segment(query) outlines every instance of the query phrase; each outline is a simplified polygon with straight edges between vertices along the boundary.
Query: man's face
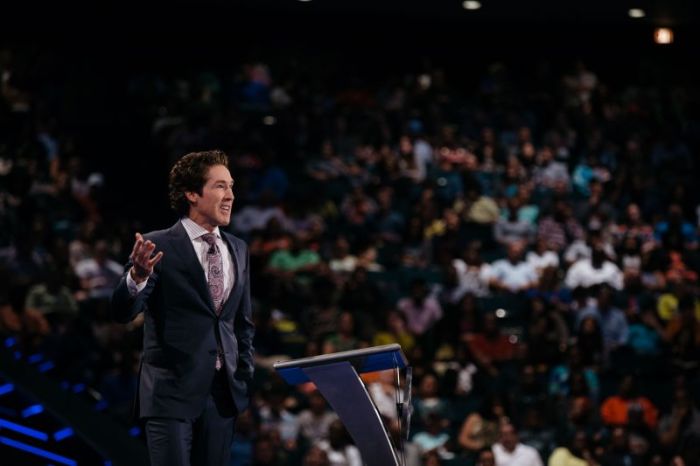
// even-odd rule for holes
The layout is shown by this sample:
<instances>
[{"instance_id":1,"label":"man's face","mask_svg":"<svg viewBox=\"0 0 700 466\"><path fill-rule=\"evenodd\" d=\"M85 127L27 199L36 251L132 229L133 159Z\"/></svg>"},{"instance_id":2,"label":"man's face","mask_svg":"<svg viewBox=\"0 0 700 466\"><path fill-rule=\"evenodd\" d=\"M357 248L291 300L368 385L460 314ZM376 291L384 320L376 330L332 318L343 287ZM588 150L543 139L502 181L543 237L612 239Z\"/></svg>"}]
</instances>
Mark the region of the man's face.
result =
<instances>
[{"instance_id":1,"label":"man's face","mask_svg":"<svg viewBox=\"0 0 700 466\"><path fill-rule=\"evenodd\" d=\"M495 464L495 457L492 451L488 450L487 450L480 452L479 458L477 464L479 466L494 466Z\"/></svg>"},{"instance_id":2,"label":"man's face","mask_svg":"<svg viewBox=\"0 0 700 466\"><path fill-rule=\"evenodd\" d=\"M507 254L510 261L515 264L519 262L522 256L523 250L523 246L520 242L517 242L509 244Z\"/></svg>"},{"instance_id":3,"label":"man's face","mask_svg":"<svg viewBox=\"0 0 700 466\"><path fill-rule=\"evenodd\" d=\"M224 226L230 224L231 211L234 199L232 190L233 184L233 180L228 169L223 165L215 165L210 167L205 177L205 181L201 194L194 192L187 192L186 195L190 204L189 217L199 225L211 231L217 226Z\"/></svg>"},{"instance_id":4,"label":"man's face","mask_svg":"<svg viewBox=\"0 0 700 466\"><path fill-rule=\"evenodd\" d=\"M640 218L640 212L639 207L635 204L630 204L627 209L627 214L630 221L635 222L639 220Z\"/></svg>"},{"instance_id":5,"label":"man's face","mask_svg":"<svg viewBox=\"0 0 700 466\"><path fill-rule=\"evenodd\" d=\"M517 433L512 425L504 424L506 425L501 426L500 433L500 439L501 443L507 451L512 451L516 448L518 441Z\"/></svg>"}]
</instances>

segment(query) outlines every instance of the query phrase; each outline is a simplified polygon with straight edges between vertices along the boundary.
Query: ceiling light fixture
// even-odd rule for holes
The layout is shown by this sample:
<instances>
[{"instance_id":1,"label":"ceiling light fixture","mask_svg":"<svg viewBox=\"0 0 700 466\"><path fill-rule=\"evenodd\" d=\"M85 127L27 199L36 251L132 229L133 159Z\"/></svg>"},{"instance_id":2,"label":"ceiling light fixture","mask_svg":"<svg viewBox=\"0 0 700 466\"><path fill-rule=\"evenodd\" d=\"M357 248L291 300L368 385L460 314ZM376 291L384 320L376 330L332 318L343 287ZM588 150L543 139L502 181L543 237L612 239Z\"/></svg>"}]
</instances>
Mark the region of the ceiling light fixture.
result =
<instances>
[{"instance_id":1,"label":"ceiling light fixture","mask_svg":"<svg viewBox=\"0 0 700 466\"><path fill-rule=\"evenodd\" d=\"M654 40L656 44L667 45L673 43L674 37L673 30L669 28L656 28L654 32Z\"/></svg>"},{"instance_id":2,"label":"ceiling light fixture","mask_svg":"<svg viewBox=\"0 0 700 466\"><path fill-rule=\"evenodd\" d=\"M479 1L473 0L464 0L462 4L463 8L469 10L476 10L480 9L482 5Z\"/></svg>"}]
</instances>

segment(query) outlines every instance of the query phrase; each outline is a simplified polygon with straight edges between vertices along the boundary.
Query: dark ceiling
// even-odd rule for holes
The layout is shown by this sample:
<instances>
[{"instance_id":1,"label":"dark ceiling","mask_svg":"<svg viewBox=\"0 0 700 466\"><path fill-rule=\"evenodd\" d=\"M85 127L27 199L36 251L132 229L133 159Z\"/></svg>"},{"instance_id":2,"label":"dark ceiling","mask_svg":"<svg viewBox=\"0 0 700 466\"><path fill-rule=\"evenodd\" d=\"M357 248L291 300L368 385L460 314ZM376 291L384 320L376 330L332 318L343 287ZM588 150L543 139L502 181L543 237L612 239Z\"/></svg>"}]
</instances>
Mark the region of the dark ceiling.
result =
<instances>
[{"instance_id":1,"label":"dark ceiling","mask_svg":"<svg viewBox=\"0 0 700 466\"><path fill-rule=\"evenodd\" d=\"M452 56L464 54L465 58L497 51L513 56L538 55L567 56L573 54L600 55L613 62L624 56L633 61L646 54L675 53L685 60L696 55L700 44L700 0L482 0L480 10L469 11L462 8L462 0L260 0L188 0L152 1L123 0L119 2L96 3L80 6L52 3L38 11L28 5L16 4L25 11L9 16L0 31L0 46L8 38L10 43L38 42L51 44L65 42L75 49L104 49L107 43L114 43L135 55L151 56L150 48L162 55L171 47L176 59L196 60L210 52L216 56L252 56L261 51L275 51L281 54L318 52L343 53L358 51L380 55L419 52L432 56L443 52ZM676 41L661 52L653 42L652 34L656 26L674 27ZM629 8L642 8L647 16L637 20L628 16Z\"/></svg>"},{"instance_id":2,"label":"dark ceiling","mask_svg":"<svg viewBox=\"0 0 700 466\"><path fill-rule=\"evenodd\" d=\"M475 11L468 11L462 8L462 0L314 0L306 2L295 0L243 0L235 3L252 12L273 14L278 13L297 15L308 13L333 15L356 14L371 16L417 17L426 20L440 20L474 22L533 22L622 23L633 21L650 24L663 25L683 25L697 22L700 8L697 1L689 0L543 0L529 1L507 0L481 0L482 7ZM634 20L628 17L629 8L641 8L647 13L646 18Z\"/></svg>"}]
</instances>

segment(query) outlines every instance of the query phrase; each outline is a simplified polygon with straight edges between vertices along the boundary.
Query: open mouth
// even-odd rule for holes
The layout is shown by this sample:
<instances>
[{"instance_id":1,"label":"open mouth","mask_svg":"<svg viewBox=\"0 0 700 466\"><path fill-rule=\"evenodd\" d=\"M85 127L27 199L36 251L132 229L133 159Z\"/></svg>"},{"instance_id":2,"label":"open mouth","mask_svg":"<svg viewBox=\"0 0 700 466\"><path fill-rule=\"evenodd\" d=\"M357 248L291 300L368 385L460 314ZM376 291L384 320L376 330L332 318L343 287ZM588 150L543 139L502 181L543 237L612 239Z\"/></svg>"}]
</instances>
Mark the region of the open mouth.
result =
<instances>
[{"instance_id":1,"label":"open mouth","mask_svg":"<svg viewBox=\"0 0 700 466\"><path fill-rule=\"evenodd\" d=\"M221 210L227 213L230 213L231 207L230 205L224 205L220 206L220 208Z\"/></svg>"}]
</instances>

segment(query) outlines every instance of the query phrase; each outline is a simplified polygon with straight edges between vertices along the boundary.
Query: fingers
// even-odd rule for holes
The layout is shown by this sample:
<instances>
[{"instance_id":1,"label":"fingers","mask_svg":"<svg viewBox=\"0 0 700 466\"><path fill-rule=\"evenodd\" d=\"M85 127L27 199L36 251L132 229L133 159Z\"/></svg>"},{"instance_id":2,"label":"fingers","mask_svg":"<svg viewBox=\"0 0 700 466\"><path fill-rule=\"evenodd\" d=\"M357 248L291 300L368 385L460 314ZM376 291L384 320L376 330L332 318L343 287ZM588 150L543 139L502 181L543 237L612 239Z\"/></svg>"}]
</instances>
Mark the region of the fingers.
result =
<instances>
[{"instance_id":1,"label":"fingers","mask_svg":"<svg viewBox=\"0 0 700 466\"><path fill-rule=\"evenodd\" d=\"M149 260L148 264L149 268L152 268L160 261L164 254L162 251L160 251L151 259Z\"/></svg>"},{"instance_id":2,"label":"fingers","mask_svg":"<svg viewBox=\"0 0 700 466\"><path fill-rule=\"evenodd\" d=\"M135 237L136 239L133 247L132 252L130 255L130 260L131 258L132 262L139 252L143 243L143 238L141 234L136 232Z\"/></svg>"},{"instance_id":3,"label":"fingers","mask_svg":"<svg viewBox=\"0 0 700 466\"><path fill-rule=\"evenodd\" d=\"M152 270L152 267L160 261L163 256L163 252L159 252L154 256L153 256L156 246L152 241L144 239L140 233L135 233L135 239L136 239L130 258L133 264L138 267L148 271Z\"/></svg>"},{"instance_id":4,"label":"fingers","mask_svg":"<svg viewBox=\"0 0 700 466\"><path fill-rule=\"evenodd\" d=\"M148 263L155 249L155 244L149 240L146 240L142 245L136 257L136 259L140 265L147 267L147 263Z\"/></svg>"}]
</instances>

